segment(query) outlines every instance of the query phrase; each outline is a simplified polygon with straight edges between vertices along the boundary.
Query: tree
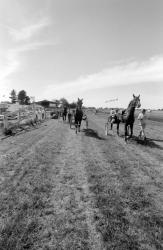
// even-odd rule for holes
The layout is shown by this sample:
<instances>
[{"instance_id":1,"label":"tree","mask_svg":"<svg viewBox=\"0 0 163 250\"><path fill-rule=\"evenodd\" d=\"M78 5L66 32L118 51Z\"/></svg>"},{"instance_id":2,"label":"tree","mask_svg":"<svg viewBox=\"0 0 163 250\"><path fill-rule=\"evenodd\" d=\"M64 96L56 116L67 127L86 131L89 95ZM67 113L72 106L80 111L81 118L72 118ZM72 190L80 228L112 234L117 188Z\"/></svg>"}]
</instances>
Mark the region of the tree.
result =
<instances>
[{"instance_id":1,"label":"tree","mask_svg":"<svg viewBox=\"0 0 163 250\"><path fill-rule=\"evenodd\" d=\"M74 102L73 102L69 104L69 107L73 109L77 108L76 107L76 103Z\"/></svg>"},{"instance_id":2,"label":"tree","mask_svg":"<svg viewBox=\"0 0 163 250\"><path fill-rule=\"evenodd\" d=\"M28 105L30 104L30 97L28 96L26 96L25 100L25 104Z\"/></svg>"},{"instance_id":3,"label":"tree","mask_svg":"<svg viewBox=\"0 0 163 250\"><path fill-rule=\"evenodd\" d=\"M62 102L62 106L64 106L68 107L69 105L68 101L64 98L62 98L61 97L60 102Z\"/></svg>"},{"instance_id":4,"label":"tree","mask_svg":"<svg viewBox=\"0 0 163 250\"><path fill-rule=\"evenodd\" d=\"M8 98L10 98L12 103L16 103L17 99L16 91L13 89L10 94L10 97Z\"/></svg>"},{"instance_id":5,"label":"tree","mask_svg":"<svg viewBox=\"0 0 163 250\"><path fill-rule=\"evenodd\" d=\"M27 96L26 91L22 90L18 93L18 100L21 105L24 105L26 101Z\"/></svg>"}]
</instances>

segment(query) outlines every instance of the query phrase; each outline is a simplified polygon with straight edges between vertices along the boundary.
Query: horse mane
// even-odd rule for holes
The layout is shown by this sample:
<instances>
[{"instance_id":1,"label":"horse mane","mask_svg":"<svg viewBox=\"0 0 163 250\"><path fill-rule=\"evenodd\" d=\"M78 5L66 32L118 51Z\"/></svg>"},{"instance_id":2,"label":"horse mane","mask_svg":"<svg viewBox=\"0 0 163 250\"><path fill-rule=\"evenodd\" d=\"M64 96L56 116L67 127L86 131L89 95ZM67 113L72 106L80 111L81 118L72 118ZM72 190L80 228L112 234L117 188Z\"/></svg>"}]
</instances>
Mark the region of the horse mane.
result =
<instances>
[{"instance_id":1,"label":"horse mane","mask_svg":"<svg viewBox=\"0 0 163 250\"><path fill-rule=\"evenodd\" d=\"M134 98L134 99L130 101L129 106L128 104L127 111L128 115L133 115L134 114L137 100L138 97L139 99L139 96L137 97L134 95L133 94Z\"/></svg>"},{"instance_id":2,"label":"horse mane","mask_svg":"<svg viewBox=\"0 0 163 250\"><path fill-rule=\"evenodd\" d=\"M129 104L127 109L134 107L136 107L134 105L134 101L136 100L132 99L134 100L131 100Z\"/></svg>"}]
</instances>

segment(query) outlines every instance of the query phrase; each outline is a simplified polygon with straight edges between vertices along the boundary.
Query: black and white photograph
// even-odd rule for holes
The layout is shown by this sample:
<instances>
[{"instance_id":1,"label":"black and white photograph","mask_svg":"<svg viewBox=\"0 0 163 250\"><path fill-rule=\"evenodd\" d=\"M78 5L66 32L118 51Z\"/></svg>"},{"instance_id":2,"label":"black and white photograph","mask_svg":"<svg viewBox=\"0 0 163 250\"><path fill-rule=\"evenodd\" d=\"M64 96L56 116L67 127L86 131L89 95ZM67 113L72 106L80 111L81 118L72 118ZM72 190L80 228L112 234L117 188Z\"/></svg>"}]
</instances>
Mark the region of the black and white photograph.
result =
<instances>
[{"instance_id":1,"label":"black and white photograph","mask_svg":"<svg viewBox=\"0 0 163 250\"><path fill-rule=\"evenodd\" d=\"M0 250L163 250L163 245L163 0L0 0Z\"/></svg>"}]
</instances>

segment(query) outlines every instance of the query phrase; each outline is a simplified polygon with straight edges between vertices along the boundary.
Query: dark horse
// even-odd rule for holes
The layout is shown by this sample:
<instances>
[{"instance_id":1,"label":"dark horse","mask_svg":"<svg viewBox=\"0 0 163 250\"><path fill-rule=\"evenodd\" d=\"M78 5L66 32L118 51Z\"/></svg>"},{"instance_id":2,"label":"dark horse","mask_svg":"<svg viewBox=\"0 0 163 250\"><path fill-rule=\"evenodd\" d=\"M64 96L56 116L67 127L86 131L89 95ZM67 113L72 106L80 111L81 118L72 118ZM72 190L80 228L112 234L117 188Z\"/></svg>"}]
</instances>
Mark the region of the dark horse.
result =
<instances>
[{"instance_id":1,"label":"dark horse","mask_svg":"<svg viewBox=\"0 0 163 250\"><path fill-rule=\"evenodd\" d=\"M76 133L79 132L80 132L80 128L82 119L83 117L83 113L82 109L83 99L79 99L78 97L77 105L75 113L75 123Z\"/></svg>"},{"instance_id":2,"label":"dark horse","mask_svg":"<svg viewBox=\"0 0 163 250\"><path fill-rule=\"evenodd\" d=\"M133 100L131 100L126 111L123 115L123 121L125 124L125 140L126 142L128 137L129 131L129 126L130 128L130 132L131 132L129 137L131 138L133 134L133 126L135 119L134 115L135 111L135 108L140 108L141 104L140 103L140 94L139 96L135 96L133 93Z\"/></svg>"}]
</instances>

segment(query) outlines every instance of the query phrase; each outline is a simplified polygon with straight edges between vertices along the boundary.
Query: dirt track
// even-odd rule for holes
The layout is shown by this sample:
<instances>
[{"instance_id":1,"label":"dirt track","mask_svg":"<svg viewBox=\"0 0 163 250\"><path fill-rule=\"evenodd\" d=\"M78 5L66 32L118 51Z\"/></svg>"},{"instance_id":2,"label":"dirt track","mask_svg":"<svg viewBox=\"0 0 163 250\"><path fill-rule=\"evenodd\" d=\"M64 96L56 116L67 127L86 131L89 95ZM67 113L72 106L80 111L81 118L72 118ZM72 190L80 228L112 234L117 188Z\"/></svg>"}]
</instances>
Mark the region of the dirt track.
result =
<instances>
[{"instance_id":1,"label":"dirt track","mask_svg":"<svg viewBox=\"0 0 163 250\"><path fill-rule=\"evenodd\" d=\"M48 249L52 250L67 249L125 249L144 249L149 250L162 249L163 243L163 160L162 153L163 143L160 138L161 127L157 126L155 135L156 141L151 141L145 146L132 141L126 145L123 138L111 133L106 137L103 130L105 119L98 116L90 115L88 131L84 129L76 135L74 129L70 129L68 124L55 120L51 120L44 123L39 127L28 132L1 141L0 148L1 155L0 162L0 224L1 228L0 249Z\"/></svg>"}]
</instances>

